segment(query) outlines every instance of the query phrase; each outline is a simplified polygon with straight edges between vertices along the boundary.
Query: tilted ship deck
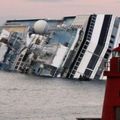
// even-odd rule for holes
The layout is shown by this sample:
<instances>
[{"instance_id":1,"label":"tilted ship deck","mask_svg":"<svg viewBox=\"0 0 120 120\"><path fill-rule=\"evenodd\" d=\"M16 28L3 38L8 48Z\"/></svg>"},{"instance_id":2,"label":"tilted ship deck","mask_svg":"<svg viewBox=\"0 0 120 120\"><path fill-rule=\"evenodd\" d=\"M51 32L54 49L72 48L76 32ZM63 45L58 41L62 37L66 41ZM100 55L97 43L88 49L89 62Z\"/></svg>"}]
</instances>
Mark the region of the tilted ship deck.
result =
<instances>
[{"instance_id":1,"label":"tilted ship deck","mask_svg":"<svg viewBox=\"0 0 120 120\"><path fill-rule=\"evenodd\" d=\"M109 61L111 54L111 50L116 47L119 42L120 26L120 19L112 15L96 14L88 15L73 16L65 17L61 19L39 19L17 20L9 20L1 27L0 42L0 67L2 70L17 71L25 73L29 73L34 74L39 76L60 77L64 78L77 79L85 78L90 79L103 79L104 64Z\"/></svg>"}]
</instances>

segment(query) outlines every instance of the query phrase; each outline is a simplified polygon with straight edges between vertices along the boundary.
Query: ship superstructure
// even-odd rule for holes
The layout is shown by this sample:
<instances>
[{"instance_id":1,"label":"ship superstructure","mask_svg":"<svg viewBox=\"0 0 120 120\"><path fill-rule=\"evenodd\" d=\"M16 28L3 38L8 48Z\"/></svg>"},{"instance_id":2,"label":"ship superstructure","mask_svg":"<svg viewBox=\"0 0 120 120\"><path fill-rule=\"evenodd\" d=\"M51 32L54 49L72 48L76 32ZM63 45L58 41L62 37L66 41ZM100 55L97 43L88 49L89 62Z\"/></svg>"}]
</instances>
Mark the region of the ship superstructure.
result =
<instances>
[{"instance_id":1,"label":"ship superstructure","mask_svg":"<svg viewBox=\"0 0 120 120\"><path fill-rule=\"evenodd\" d=\"M1 27L0 44L1 46L0 49L3 49L4 46L4 52L0 50L0 57L1 55L0 62L1 62L0 67L2 69L22 72L27 73L31 73L40 76L62 77L65 78L79 79L82 77L91 79L95 79L102 78L102 74L104 70L104 63L108 61L111 55L112 49L119 43L120 31L120 19L112 15L95 14L91 15L84 15L64 17L63 19L57 19L53 20L49 19L39 19L17 20L9 20Z\"/></svg>"}]
</instances>

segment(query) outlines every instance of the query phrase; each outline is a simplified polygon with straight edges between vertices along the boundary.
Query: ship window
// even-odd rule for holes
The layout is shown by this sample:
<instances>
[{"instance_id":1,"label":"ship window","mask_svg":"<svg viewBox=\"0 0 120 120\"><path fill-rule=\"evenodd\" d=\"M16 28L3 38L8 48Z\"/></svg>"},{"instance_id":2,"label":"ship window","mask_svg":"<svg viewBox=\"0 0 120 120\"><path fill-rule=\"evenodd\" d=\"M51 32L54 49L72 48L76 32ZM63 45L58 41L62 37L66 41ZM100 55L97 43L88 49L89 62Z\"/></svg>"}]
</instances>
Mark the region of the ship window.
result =
<instances>
[{"instance_id":1,"label":"ship window","mask_svg":"<svg viewBox=\"0 0 120 120\"><path fill-rule=\"evenodd\" d=\"M95 23L95 20L91 19L93 20L90 22Z\"/></svg>"},{"instance_id":2,"label":"ship window","mask_svg":"<svg viewBox=\"0 0 120 120\"><path fill-rule=\"evenodd\" d=\"M25 63L21 63L21 66L25 65L23 64Z\"/></svg>"},{"instance_id":3,"label":"ship window","mask_svg":"<svg viewBox=\"0 0 120 120\"><path fill-rule=\"evenodd\" d=\"M94 24L93 21L90 25L90 28L92 26L93 28Z\"/></svg>"},{"instance_id":4,"label":"ship window","mask_svg":"<svg viewBox=\"0 0 120 120\"><path fill-rule=\"evenodd\" d=\"M88 33L87 38L91 38L91 35L89 34Z\"/></svg>"},{"instance_id":5,"label":"ship window","mask_svg":"<svg viewBox=\"0 0 120 120\"><path fill-rule=\"evenodd\" d=\"M87 46L84 46L84 49L87 49Z\"/></svg>"},{"instance_id":6,"label":"ship window","mask_svg":"<svg viewBox=\"0 0 120 120\"><path fill-rule=\"evenodd\" d=\"M21 61L22 59L23 58L19 58L18 61Z\"/></svg>"},{"instance_id":7,"label":"ship window","mask_svg":"<svg viewBox=\"0 0 120 120\"><path fill-rule=\"evenodd\" d=\"M95 22L95 17L93 20L93 17L91 21L94 22Z\"/></svg>"},{"instance_id":8,"label":"ship window","mask_svg":"<svg viewBox=\"0 0 120 120\"><path fill-rule=\"evenodd\" d=\"M90 43L88 42L84 43L87 45Z\"/></svg>"},{"instance_id":9,"label":"ship window","mask_svg":"<svg viewBox=\"0 0 120 120\"><path fill-rule=\"evenodd\" d=\"M112 50L108 49L107 52L111 53L111 51Z\"/></svg>"},{"instance_id":10,"label":"ship window","mask_svg":"<svg viewBox=\"0 0 120 120\"><path fill-rule=\"evenodd\" d=\"M90 28L93 29L94 25L90 25Z\"/></svg>"},{"instance_id":11,"label":"ship window","mask_svg":"<svg viewBox=\"0 0 120 120\"><path fill-rule=\"evenodd\" d=\"M92 16L92 20L96 20L96 16Z\"/></svg>"},{"instance_id":12,"label":"ship window","mask_svg":"<svg viewBox=\"0 0 120 120\"><path fill-rule=\"evenodd\" d=\"M74 69L77 70L78 66L74 66Z\"/></svg>"},{"instance_id":13,"label":"ship window","mask_svg":"<svg viewBox=\"0 0 120 120\"><path fill-rule=\"evenodd\" d=\"M112 40L110 40L110 43L114 43L114 41Z\"/></svg>"},{"instance_id":14,"label":"ship window","mask_svg":"<svg viewBox=\"0 0 120 120\"><path fill-rule=\"evenodd\" d=\"M80 63L78 62L76 62L77 67Z\"/></svg>"},{"instance_id":15,"label":"ship window","mask_svg":"<svg viewBox=\"0 0 120 120\"><path fill-rule=\"evenodd\" d=\"M15 69L19 68L17 67L19 66L15 66Z\"/></svg>"},{"instance_id":16,"label":"ship window","mask_svg":"<svg viewBox=\"0 0 120 120\"><path fill-rule=\"evenodd\" d=\"M105 57L103 58L108 59L109 58L109 54L105 54Z\"/></svg>"},{"instance_id":17,"label":"ship window","mask_svg":"<svg viewBox=\"0 0 120 120\"><path fill-rule=\"evenodd\" d=\"M17 65L19 65L19 62L17 62Z\"/></svg>"},{"instance_id":18,"label":"ship window","mask_svg":"<svg viewBox=\"0 0 120 120\"><path fill-rule=\"evenodd\" d=\"M79 43L76 43L75 47L76 49L79 45Z\"/></svg>"},{"instance_id":19,"label":"ship window","mask_svg":"<svg viewBox=\"0 0 120 120\"><path fill-rule=\"evenodd\" d=\"M78 61L81 61L81 58L78 58Z\"/></svg>"},{"instance_id":20,"label":"ship window","mask_svg":"<svg viewBox=\"0 0 120 120\"><path fill-rule=\"evenodd\" d=\"M88 31L88 34L92 34L92 32L90 31Z\"/></svg>"},{"instance_id":21,"label":"ship window","mask_svg":"<svg viewBox=\"0 0 120 120\"><path fill-rule=\"evenodd\" d=\"M112 45L110 43L109 48L110 49L112 49Z\"/></svg>"},{"instance_id":22,"label":"ship window","mask_svg":"<svg viewBox=\"0 0 120 120\"><path fill-rule=\"evenodd\" d=\"M112 36L110 37L114 39L116 37L114 35L110 35Z\"/></svg>"},{"instance_id":23,"label":"ship window","mask_svg":"<svg viewBox=\"0 0 120 120\"><path fill-rule=\"evenodd\" d=\"M23 57L23 55L22 55L19 57Z\"/></svg>"},{"instance_id":24,"label":"ship window","mask_svg":"<svg viewBox=\"0 0 120 120\"><path fill-rule=\"evenodd\" d=\"M85 50L82 50L82 53L85 53Z\"/></svg>"},{"instance_id":25,"label":"ship window","mask_svg":"<svg viewBox=\"0 0 120 120\"><path fill-rule=\"evenodd\" d=\"M18 68L21 70L22 70L22 67Z\"/></svg>"},{"instance_id":26,"label":"ship window","mask_svg":"<svg viewBox=\"0 0 120 120\"><path fill-rule=\"evenodd\" d=\"M88 68L93 69L94 69L95 66L99 58L98 56L94 55L93 55L88 65Z\"/></svg>"},{"instance_id":27,"label":"ship window","mask_svg":"<svg viewBox=\"0 0 120 120\"><path fill-rule=\"evenodd\" d=\"M86 69L84 75L89 78L91 76L92 72L91 70Z\"/></svg>"},{"instance_id":28,"label":"ship window","mask_svg":"<svg viewBox=\"0 0 120 120\"><path fill-rule=\"evenodd\" d=\"M81 54L80 57L83 57L83 54Z\"/></svg>"},{"instance_id":29,"label":"ship window","mask_svg":"<svg viewBox=\"0 0 120 120\"><path fill-rule=\"evenodd\" d=\"M75 74L76 71L74 70L73 69L72 74Z\"/></svg>"},{"instance_id":30,"label":"ship window","mask_svg":"<svg viewBox=\"0 0 120 120\"><path fill-rule=\"evenodd\" d=\"M92 37L87 37L87 40L90 40L91 38Z\"/></svg>"},{"instance_id":31,"label":"ship window","mask_svg":"<svg viewBox=\"0 0 120 120\"><path fill-rule=\"evenodd\" d=\"M92 18L91 22L95 22L95 18Z\"/></svg>"},{"instance_id":32,"label":"ship window","mask_svg":"<svg viewBox=\"0 0 120 120\"><path fill-rule=\"evenodd\" d=\"M89 31L93 32L92 31L94 30L90 28L89 27Z\"/></svg>"}]
</instances>

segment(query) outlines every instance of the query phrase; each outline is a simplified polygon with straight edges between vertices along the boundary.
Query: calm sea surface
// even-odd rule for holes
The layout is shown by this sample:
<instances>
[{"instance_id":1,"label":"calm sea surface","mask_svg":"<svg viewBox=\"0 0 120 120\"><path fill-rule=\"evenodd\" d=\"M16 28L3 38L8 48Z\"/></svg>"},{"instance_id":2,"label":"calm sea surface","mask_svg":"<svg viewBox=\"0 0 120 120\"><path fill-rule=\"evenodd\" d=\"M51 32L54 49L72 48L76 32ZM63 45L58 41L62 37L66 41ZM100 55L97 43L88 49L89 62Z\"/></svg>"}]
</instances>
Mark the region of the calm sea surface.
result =
<instances>
[{"instance_id":1,"label":"calm sea surface","mask_svg":"<svg viewBox=\"0 0 120 120\"><path fill-rule=\"evenodd\" d=\"M97 81L87 82L71 80L56 79L42 78L36 77L34 76L15 73L4 72L0 71L0 120L76 120L76 118L85 117L100 117L102 112L102 106L104 94L105 86L105 82L103 81Z\"/></svg>"}]
</instances>

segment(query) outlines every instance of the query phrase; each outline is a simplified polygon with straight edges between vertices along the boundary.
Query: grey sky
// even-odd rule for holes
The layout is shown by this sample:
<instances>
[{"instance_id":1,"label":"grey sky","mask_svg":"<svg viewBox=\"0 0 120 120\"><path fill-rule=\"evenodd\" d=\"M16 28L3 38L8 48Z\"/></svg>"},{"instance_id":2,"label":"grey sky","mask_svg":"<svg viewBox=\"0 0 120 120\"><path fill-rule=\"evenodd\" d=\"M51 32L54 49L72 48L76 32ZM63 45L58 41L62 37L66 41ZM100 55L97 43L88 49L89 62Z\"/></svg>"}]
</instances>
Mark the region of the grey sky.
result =
<instances>
[{"instance_id":1,"label":"grey sky","mask_svg":"<svg viewBox=\"0 0 120 120\"><path fill-rule=\"evenodd\" d=\"M14 19L31 18L45 18L43 17L53 18L71 15L89 14L96 13L100 13L113 14L119 16L120 16L120 0L8 0L1 0L0 17L1 17L0 22L3 21L7 19Z\"/></svg>"}]
</instances>

